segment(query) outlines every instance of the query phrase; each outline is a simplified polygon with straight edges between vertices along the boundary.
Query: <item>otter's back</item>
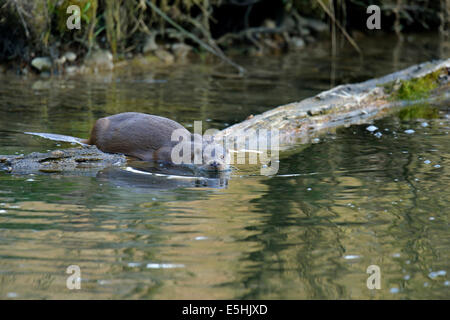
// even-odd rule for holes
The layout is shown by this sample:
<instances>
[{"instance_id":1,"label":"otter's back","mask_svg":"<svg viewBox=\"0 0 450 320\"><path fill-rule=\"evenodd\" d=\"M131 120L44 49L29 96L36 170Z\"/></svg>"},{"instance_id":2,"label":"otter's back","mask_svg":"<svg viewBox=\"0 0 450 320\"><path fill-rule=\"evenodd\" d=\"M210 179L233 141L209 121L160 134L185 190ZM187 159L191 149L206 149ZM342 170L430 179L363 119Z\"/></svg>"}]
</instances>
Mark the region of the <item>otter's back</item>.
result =
<instances>
[{"instance_id":1,"label":"otter's back","mask_svg":"<svg viewBox=\"0 0 450 320\"><path fill-rule=\"evenodd\" d=\"M127 112L99 119L95 124L92 130L89 143L96 145L101 151L112 153L121 153L139 158L145 160L151 159L154 151L171 144L171 138L173 131L178 129L183 130L188 134L190 134L183 126L175 121L159 116L133 112Z\"/></svg>"}]
</instances>

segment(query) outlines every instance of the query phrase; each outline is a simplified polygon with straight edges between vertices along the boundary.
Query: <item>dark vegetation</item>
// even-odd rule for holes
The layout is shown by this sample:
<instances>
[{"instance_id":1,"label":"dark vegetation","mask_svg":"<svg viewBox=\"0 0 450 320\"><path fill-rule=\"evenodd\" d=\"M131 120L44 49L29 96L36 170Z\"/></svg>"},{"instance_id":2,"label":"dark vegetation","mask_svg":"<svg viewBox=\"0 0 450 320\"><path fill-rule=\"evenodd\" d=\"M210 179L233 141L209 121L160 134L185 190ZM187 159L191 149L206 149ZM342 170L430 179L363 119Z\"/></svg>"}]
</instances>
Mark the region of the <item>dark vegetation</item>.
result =
<instances>
[{"instance_id":1,"label":"dark vegetation","mask_svg":"<svg viewBox=\"0 0 450 320\"><path fill-rule=\"evenodd\" d=\"M282 51L312 42L322 34L329 34L333 37L344 36L358 51L356 35L395 32L400 36L407 32L433 30L445 35L448 31L450 8L450 0L240 0L0 0L0 63L26 65L36 56L49 56L54 62L64 52L71 50L79 57L99 48L109 50L117 61L160 47L170 50L172 44L185 44L197 51L207 51L226 60L225 52L231 49L246 53L264 54L269 52ZM373 3L381 7L382 30L368 30L366 26L366 8ZM69 15L66 10L72 3L81 9L81 30L69 30L66 25Z\"/></svg>"}]
</instances>

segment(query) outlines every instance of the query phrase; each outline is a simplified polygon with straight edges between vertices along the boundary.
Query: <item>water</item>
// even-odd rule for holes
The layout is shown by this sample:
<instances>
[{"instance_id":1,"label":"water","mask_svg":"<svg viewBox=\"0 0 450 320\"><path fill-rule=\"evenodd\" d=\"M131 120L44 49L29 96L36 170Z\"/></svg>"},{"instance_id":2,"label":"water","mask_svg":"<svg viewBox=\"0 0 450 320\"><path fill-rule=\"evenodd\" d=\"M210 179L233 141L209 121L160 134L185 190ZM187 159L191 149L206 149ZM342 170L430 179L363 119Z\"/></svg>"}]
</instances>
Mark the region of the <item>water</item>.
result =
<instances>
[{"instance_id":1,"label":"water","mask_svg":"<svg viewBox=\"0 0 450 320\"><path fill-rule=\"evenodd\" d=\"M227 184L209 186L165 180L128 179L106 171L93 176L29 175L23 176L0 173L0 299L103 299L235 299L449 299L449 250L448 223L450 200L450 123L448 106L415 106L373 123L377 130L365 130L370 124L344 128L323 136L312 145L302 145L281 154L278 176L268 177L243 169L234 170ZM85 138L96 118L125 111L138 111L170 117L189 127L196 120L203 120L203 128L223 128L281 104L300 100L342 83L355 82L386 74L419 62L441 57L433 37L415 37L400 45L393 39L374 39L360 42L366 54L361 60L348 48L332 59L328 44L317 44L307 51L284 56L235 58L249 70L250 76L242 80L214 77L218 70L202 63L162 69L130 68L115 75L78 77L68 79L0 78L0 155L51 150L68 145L19 134L24 131L48 132ZM66 268L75 264L81 269L81 290L68 290ZM381 273L381 290L369 290L366 285L369 265L379 265Z\"/></svg>"}]
</instances>

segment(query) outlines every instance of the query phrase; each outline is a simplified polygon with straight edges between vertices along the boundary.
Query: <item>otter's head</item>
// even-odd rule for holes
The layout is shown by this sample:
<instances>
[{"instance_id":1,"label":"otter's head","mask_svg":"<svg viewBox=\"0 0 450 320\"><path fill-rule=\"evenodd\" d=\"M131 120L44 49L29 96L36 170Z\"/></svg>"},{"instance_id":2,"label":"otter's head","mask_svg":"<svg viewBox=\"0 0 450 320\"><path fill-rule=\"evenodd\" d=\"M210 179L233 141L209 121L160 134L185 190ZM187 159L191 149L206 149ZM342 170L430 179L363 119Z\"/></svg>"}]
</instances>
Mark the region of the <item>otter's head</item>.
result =
<instances>
[{"instance_id":1,"label":"otter's head","mask_svg":"<svg viewBox=\"0 0 450 320\"><path fill-rule=\"evenodd\" d=\"M223 147L223 145L216 143L212 140L203 139L202 143L192 143L192 163L199 167L201 170L210 171L224 171L229 170L230 159L230 155L227 149Z\"/></svg>"},{"instance_id":2,"label":"otter's head","mask_svg":"<svg viewBox=\"0 0 450 320\"><path fill-rule=\"evenodd\" d=\"M230 155L227 149L223 145L213 142L204 142L202 150L203 157L203 161L201 167L202 170L211 171L224 171L229 170L230 166Z\"/></svg>"},{"instance_id":3,"label":"otter's head","mask_svg":"<svg viewBox=\"0 0 450 320\"><path fill-rule=\"evenodd\" d=\"M216 172L229 170L231 157L228 150L221 144L215 142L212 136L203 137L197 134L193 134L189 140L183 139L173 142L174 144L171 148L170 153L171 161L175 164L192 164L196 167L202 170Z\"/></svg>"}]
</instances>

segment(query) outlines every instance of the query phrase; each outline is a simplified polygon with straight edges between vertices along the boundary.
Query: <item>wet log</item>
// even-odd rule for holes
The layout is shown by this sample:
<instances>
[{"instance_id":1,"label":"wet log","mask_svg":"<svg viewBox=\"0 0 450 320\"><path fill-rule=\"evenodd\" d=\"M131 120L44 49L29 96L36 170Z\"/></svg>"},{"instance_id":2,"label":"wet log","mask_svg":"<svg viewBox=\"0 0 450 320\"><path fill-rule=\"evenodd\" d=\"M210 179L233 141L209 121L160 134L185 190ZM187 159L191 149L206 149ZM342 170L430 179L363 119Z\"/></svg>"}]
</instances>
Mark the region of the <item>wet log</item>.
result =
<instances>
[{"instance_id":1,"label":"wet log","mask_svg":"<svg viewBox=\"0 0 450 320\"><path fill-rule=\"evenodd\" d=\"M279 149L284 150L300 143L306 143L323 132L345 125L368 123L374 120L385 116L399 107L419 103L443 101L449 101L450 86L449 79L450 59L419 64L383 77L356 84L349 84L341 85L312 97L299 102L295 102L272 109L259 115L251 116L245 121L231 126L214 135L217 141L223 141L233 148L240 149L236 144L236 139L243 137L260 139L260 136L248 133L263 129L268 131L277 130L279 139ZM412 88L421 91L423 98L416 99L418 95L413 95L410 100L404 100L400 93L409 83L413 83ZM426 92L427 88L420 88L430 83L433 84L433 89ZM418 79L426 79L423 83L415 81ZM248 140L245 147L248 148Z\"/></svg>"},{"instance_id":2,"label":"wet log","mask_svg":"<svg viewBox=\"0 0 450 320\"><path fill-rule=\"evenodd\" d=\"M46 153L40 153L36 152L26 155L0 155L0 169L13 174L26 174L49 173L70 174L95 176L96 172L107 167L124 165L126 162L126 156L118 154L110 154L104 153L94 146L56 150Z\"/></svg>"}]
</instances>

